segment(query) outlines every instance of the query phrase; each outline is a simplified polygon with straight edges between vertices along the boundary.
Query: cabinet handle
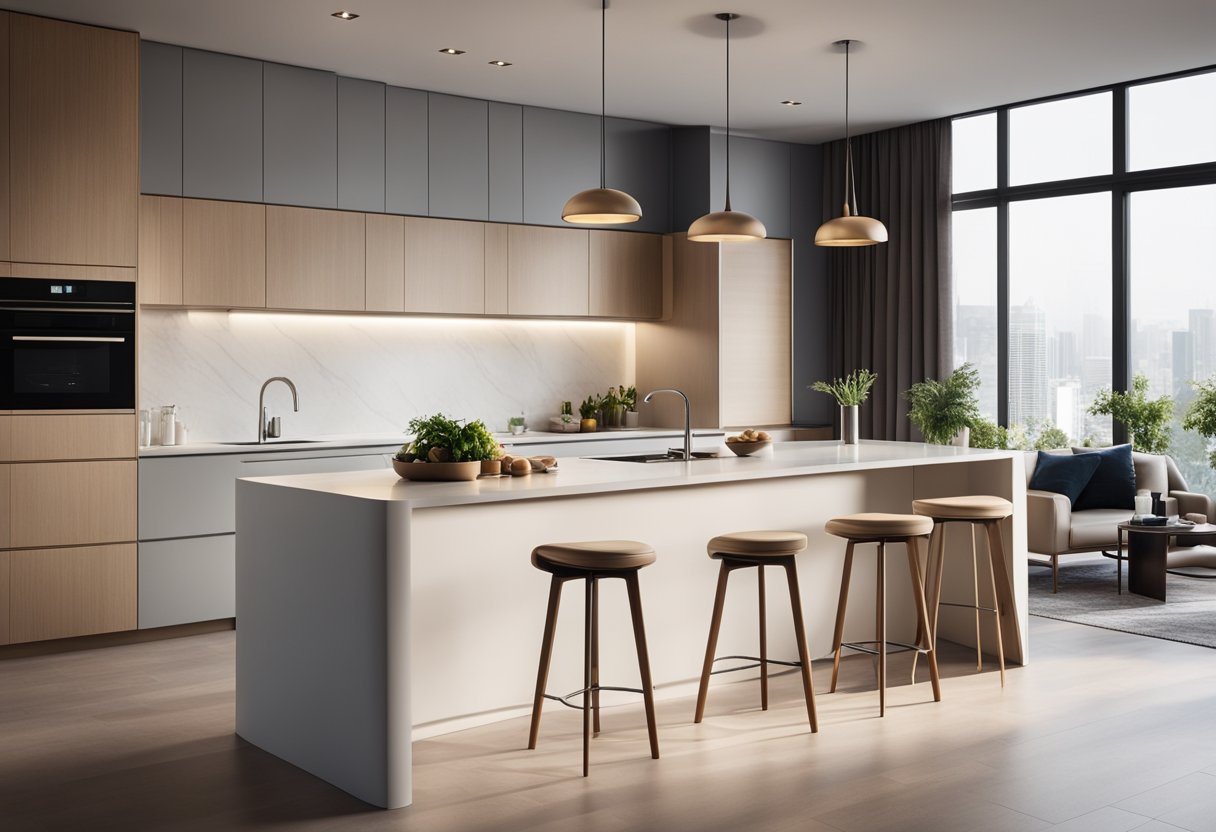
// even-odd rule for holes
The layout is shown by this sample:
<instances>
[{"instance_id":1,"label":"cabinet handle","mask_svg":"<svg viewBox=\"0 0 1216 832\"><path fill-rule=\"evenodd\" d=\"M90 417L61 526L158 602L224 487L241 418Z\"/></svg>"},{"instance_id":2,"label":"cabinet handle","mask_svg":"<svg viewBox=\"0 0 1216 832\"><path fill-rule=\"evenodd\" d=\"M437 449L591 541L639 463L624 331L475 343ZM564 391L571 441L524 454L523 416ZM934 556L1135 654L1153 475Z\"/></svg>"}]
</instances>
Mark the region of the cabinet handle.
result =
<instances>
[{"instance_id":1,"label":"cabinet handle","mask_svg":"<svg viewBox=\"0 0 1216 832\"><path fill-rule=\"evenodd\" d=\"M12 341L17 342L76 342L99 343L126 343L126 337L97 337L75 336L66 337L50 336L11 336Z\"/></svg>"}]
</instances>

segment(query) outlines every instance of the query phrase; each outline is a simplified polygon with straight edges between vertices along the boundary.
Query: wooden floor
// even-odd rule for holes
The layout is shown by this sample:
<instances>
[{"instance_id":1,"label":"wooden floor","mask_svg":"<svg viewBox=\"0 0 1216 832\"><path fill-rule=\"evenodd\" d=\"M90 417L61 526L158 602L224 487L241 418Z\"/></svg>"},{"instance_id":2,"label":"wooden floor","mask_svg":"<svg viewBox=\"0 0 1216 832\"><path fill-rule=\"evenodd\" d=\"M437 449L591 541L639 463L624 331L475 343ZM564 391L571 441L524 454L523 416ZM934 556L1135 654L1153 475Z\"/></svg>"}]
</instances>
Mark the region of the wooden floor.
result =
<instances>
[{"instance_id":1,"label":"wooden floor","mask_svg":"<svg viewBox=\"0 0 1216 832\"><path fill-rule=\"evenodd\" d=\"M546 711L539 750L524 751L528 723L520 718L415 744L415 806L394 812L379 812L236 738L233 732L233 632L0 662L0 830L217 830L261 828L336 830L586 830L796 830L1007 831L1048 829L1109 831L1216 830L1216 651L1041 619L1032 619L1033 665L1012 670L1003 692L991 667L977 676L970 653L948 650L943 703L932 704L928 683L908 684L908 657L893 658L888 716L877 719L871 661L861 656L846 660L841 693L819 695L821 733L809 735L796 674L776 678L771 709L760 713L754 684L714 684L704 724L691 724L692 699L659 702L661 760L649 760L640 705L614 707L604 714L604 734L593 742L591 778L579 777L581 715L555 706ZM816 687L826 692L831 666L815 665Z\"/></svg>"}]
</instances>

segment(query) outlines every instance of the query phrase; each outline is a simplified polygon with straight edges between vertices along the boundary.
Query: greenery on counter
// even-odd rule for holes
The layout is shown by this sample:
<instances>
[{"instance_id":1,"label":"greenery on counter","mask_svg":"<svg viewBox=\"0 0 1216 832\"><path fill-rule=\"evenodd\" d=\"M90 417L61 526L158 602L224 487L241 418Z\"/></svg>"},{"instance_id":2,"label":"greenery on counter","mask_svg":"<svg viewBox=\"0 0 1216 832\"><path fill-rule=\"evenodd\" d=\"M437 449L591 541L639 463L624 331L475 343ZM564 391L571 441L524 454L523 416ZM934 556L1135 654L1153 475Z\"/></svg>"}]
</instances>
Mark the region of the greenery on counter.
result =
<instances>
[{"instance_id":1,"label":"greenery on counter","mask_svg":"<svg viewBox=\"0 0 1216 832\"><path fill-rule=\"evenodd\" d=\"M586 398L579 406L580 415L582 419L595 419L601 407L602 402L598 397L591 395Z\"/></svg>"},{"instance_id":2,"label":"greenery on counter","mask_svg":"<svg viewBox=\"0 0 1216 832\"><path fill-rule=\"evenodd\" d=\"M843 378L834 379L830 382L820 381L815 382L810 388L814 391L828 394L834 397L839 405L843 407L852 406L859 406L867 400L871 389L878 377L876 373L864 368L854 371Z\"/></svg>"},{"instance_id":3,"label":"greenery on counter","mask_svg":"<svg viewBox=\"0 0 1216 832\"><path fill-rule=\"evenodd\" d=\"M425 460L431 462L460 462L494 460L502 456L502 449L482 420L466 422L451 419L441 413L432 416L420 417L411 420L407 431L414 436L413 441L403 446L396 456L403 461Z\"/></svg>"},{"instance_id":4,"label":"greenery on counter","mask_svg":"<svg viewBox=\"0 0 1216 832\"><path fill-rule=\"evenodd\" d=\"M1174 406L1172 399L1168 394L1152 400L1148 398L1149 380L1144 374L1136 373L1133 378L1132 390L1126 391L1112 391L1109 387L1099 391L1088 410L1090 415L1107 415L1125 425L1131 437L1134 450L1145 453L1164 454L1170 449L1169 421L1173 418Z\"/></svg>"},{"instance_id":5,"label":"greenery on counter","mask_svg":"<svg viewBox=\"0 0 1216 832\"><path fill-rule=\"evenodd\" d=\"M979 374L972 364L964 363L942 381L929 379L914 385L903 394L909 405L908 418L920 431L927 442L946 445L965 427L971 427L981 420L978 402Z\"/></svg>"}]
</instances>

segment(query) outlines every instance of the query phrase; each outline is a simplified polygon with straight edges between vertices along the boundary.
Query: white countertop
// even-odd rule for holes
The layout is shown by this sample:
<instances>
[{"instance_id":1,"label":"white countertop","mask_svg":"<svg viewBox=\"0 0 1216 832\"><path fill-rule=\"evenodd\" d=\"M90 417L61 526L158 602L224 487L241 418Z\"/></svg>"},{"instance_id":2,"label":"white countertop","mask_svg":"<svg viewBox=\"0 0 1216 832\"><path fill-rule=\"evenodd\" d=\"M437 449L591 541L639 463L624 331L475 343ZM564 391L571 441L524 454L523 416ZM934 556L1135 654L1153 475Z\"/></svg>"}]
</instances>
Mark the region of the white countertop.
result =
<instances>
[{"instance_id":1,"label":"white countertop","mask_svg":"<svg viewBox=\"0 0 1216 832\"><path fill-rule=\"evenodd\" d=\"M562 458L556 472L519 477L484 478L471 482L414 482L403 480L389 470L250 478L246 481L380 501L408 503L411 509L698 485L747 480L835 473L850 471L1009 458L1016 452L899 442L864 441L859 445L844 445L835 441L780 442L751 457L736 457L726 452L719 458L684 462L634 463L594 459Z\"/></svg>"}]
</instances>

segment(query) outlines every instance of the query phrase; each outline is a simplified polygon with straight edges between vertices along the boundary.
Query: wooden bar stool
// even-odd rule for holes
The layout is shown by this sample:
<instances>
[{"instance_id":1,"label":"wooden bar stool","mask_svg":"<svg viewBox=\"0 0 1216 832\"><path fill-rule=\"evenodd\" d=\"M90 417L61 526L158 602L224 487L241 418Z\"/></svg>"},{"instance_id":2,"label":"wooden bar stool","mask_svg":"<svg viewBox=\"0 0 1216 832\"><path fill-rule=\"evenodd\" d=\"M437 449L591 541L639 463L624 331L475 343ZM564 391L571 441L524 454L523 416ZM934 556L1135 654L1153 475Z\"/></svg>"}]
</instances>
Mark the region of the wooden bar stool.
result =
<instances>
[{"instance_id":1,"label":"wooden bar stool","mask_svg":"<svg viewBox=\"0 0 1216 832\"><path fill-rule=\"evenodd\" d=\"M1004 639L1001 631L1003 614L1014 609L1012 590L1006 571L999 523L1013 514L1012 502L998 497L979 495L914 500L913 513L932 519L934 523L926 566L926 583L928 588L932 638L935 644L939 610L942 605L974 609L976 633L977 670L983 670L981 638L981 612L993 613L996 619L996 640L1001 686L1005 684ZM945 526L951 523L969 523L973 580L973 598L971 604L941 601L945 548ZM979 594L979 573L975 531L976 526L983 526L987 533L993 607L981 606Z\"/></svg>"},{"instance_id":2,"label":"wooden bar stool","mask_svg":"<svg viewBox=\"0 0 1216 832\"><path fill-rule=\"evenodd\" d=\"M782 531L751 531L720 535L709 541L707 548L710 557L721 562L708 640L699 689L694 722L699 724L703 719L710 675L760 667L761 709L768 709L768 664L800 667L811 732L819 731L813 691L811 668L797 577L795 556L807 548L807 537L803 533ZM759 594L759 656L715 656L729 574L740 568L756 568ZM782 566L785 570L790 598L799 662L770 660L767 655L765 580L764 566ZM727 659L751 661L756 663L714 671L713 662Z\"/></svg>"},{"instance_id":3,"label":"wooden bar stool","mask_svg":"<svg viewBox=\"0 0 1216 832\"><path fill-rule=\"evenodd\" d=\"M658 759L659 755L652 682L645 636L637 571L655 562L656 557L653 549L645 543L617 540L546 544L533 549L531 556L533 566L552 575L550 591L533 705L528 749L536 749L543 699L549 698L576 709L568 700L581 694L583 717L583 777L589 774L589 743L592 720L596 734L600 732L599 691L604 690L635 692L643 694L652 759ZM599 673L598 581L603 578L622 578L626 583L632 619L642 687L638 689L600 685ZM569 580L584 580L586 604L584 650L584 687L561 697L545 693L562 587Z\"/></svg>"},{"instance_id":4,"label":"wooden bar stool","mask_svg":"<svg viewBox=\"0 0 1216 832\"><path fill-rule=\"evenodd\" d=\"M825 529L828 533L847 540L833 644L834 660L830 692L835 692L843 647L877 656L880 716L885 716L886 659L889 646L900 652L911 650L926 654L929 662L934 701L941 701L940 682L919 561L919 542L933 531L933 522L930 518L913 515L873 513L862 513L833 518L826 523ZM876 620L875 640L847 643L842 640L855 544L877 543ZM887 641L886 635L885 582L886 546L890 543L904 543L906 550L918 620L916 644Z\"/></svg>"}]
</instances>

